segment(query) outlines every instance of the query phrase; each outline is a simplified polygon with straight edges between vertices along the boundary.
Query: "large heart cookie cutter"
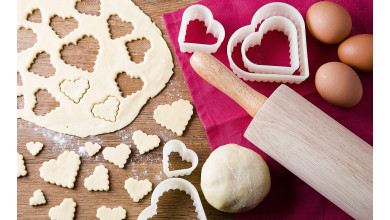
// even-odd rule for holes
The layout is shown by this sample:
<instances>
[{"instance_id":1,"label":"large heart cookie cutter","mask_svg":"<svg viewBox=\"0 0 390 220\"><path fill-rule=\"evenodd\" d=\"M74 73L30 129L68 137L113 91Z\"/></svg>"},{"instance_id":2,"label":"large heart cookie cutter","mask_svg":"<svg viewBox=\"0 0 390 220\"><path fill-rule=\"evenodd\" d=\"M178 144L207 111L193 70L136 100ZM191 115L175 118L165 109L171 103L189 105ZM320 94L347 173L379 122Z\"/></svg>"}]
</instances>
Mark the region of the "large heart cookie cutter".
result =
<instances>
[{"instance_id":1,"label":"large heart cookie cutter","mask_svg":"<svg viewBox=\"0 0 390 220\"><path fill-rule=\"evenodd\" d=\"M195 207L195 211L198 215L198 219L203 220L207 219L198 193L195 187L188 181L184 179L178 178L171 178L163 181L155 188L152 194L151 199L151 205L143 210L138 217L137 220L145 220L157 214L157 204L159 200L163 193L168 191L178 189L184 191L191 196L191 198Z\"/></svg>"},{"instance_id":2,"label":"large heart cookie cutter","mask_svg":"<svg viewBox=\"0 0 390 220\"><path fill-rule=\"evenodd\" d=\"M164 145L163 154L163 170L165 174L169 177L175 177L179 176L190 175L195 168L197 167L198 163L198 157L196 153L192 150L187 148L185 144L182 141L178 140L170 140ZM182 158L184 160L192 163L192 165L190 168L177 170L170 171L169 168L169 154L173 152L178 152Z\"/></svg>"},{"instance_id":3,"label":"large heart cookie cutter","mask_svg":"<svg viewBox=\"0 0 390 220\"><path fill-rule=\"evenodd\" d=\"M281 16L272 16L264 21L261 25L258 31L250 34L245 38L242 44L241 51L242 56L244 65L248 70L252 72L265 73L282 74L291 75L298 69L299 65L298 43L297 36L297 31L295 25L290 20L285 17ZM268 31L277 30L282 32L288 37L290 50L290 66L282 66L260 65L256 64L252 62L247 58L246 53L251 46L260 45L263 37Z\"/></svg>"},{"instance_id":4,"label":"large heart cookie cutter","mask_svg":"<svg viewBox=\"0 0 390 220\"><path fill-rule=\"evenodd\" d=\"M202 5L192 5L185 10L183 14L180 29L178 40L181 52L187 52L191 53L197 51L199 51L210 54L216 52L220 46L225 37L225 32L224 28L221 23L213 19L213 15L211 11L206 7ZM185 38L187 29L189 22L197 19L204 22L207 28L206 33L211 33L217 38L217 42L214 44L205 44L191 43L185 42Z\"/></svg>"},{"instance_id":5,"label":"large heart cookie cutter","mask_svg":"<svg viewBox=\"0 0 390 220\"><path fill-rule=\"evenodd\" d=\"M233 34L229 40L227 47L227 53L230 66L235 74L239 77L251 81L256 81L292 83L300 83L309 77L308 61L306 39L305 24L301 14L295 8L290 5L285 3L276 2L274 3L270 3L260 8L254 15L250 25L242 27L235 32ZM232 58L232 53L237 44L243 42L246 37L256 31L257 25L266 19L273 16L282 16L287 18L293 22L297 30L298 47L299 57L299 69L300 75L286 75L280 74L258 73L252 73L239 68L234 62Z\"/></svg>"}]
</instances>

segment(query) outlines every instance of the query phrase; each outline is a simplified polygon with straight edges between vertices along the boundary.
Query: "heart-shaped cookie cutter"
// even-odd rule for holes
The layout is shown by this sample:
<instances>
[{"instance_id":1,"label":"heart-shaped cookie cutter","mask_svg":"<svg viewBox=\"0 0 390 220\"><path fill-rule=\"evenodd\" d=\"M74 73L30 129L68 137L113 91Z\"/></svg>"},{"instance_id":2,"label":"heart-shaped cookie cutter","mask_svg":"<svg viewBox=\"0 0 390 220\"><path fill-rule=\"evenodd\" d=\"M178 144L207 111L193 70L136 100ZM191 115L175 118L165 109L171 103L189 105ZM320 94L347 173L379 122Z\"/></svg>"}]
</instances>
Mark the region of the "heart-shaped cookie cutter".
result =
<instances>
[{"instance_id":1,"label":"heart-shaped cookie cutter","mask_svg":"<svg viewBox=\"0 0 390 220\"><path fill-rule=\"evenodd\" d=\"M198 157L196 153L192 150L187 148L185 144L181 141L179 140L170 140L164 145L163 152L163 170L165 174L169 177L175 177L179 176L190 175L195 168L197 167L198 163ZM170 171L169 168L169 155L173 152L178 152L182 158L182 160L184 160L192 163L192 165L190 168L177 170Z\"/></svg>"},{"instance_id":2,"label":"heart-shaped cookie cutter","mask_svg":"<svg viewBox=\"0 0 390 220\"><path fill-rule=\"evenodd\" d=\"M246 67L250 72L280 74L291 75L298 69L299 65L298 43L297 36L297 31L295 25L290 20L285 17L281 16L273 16L263 21L258 31L250 34L245 38L242 44L241 51L242 56L245 68ZM290 66L281 66L263 65L259 65L252 62L247 58L246 53L251 46L260 45L263 37L268 31L272 31L277 30L282 32L288 37L290 50L289 49L290 57Z\"/></svg>"},{"instance_id":3,"label":"heart-shaped cookie cutter","mask_svg":"<svg viewBox=\"0 0 390 220\"><path fill-rule=\"evenodd\" d=\"M233 34L229 40L227 47L227 53L230 66L235 74L239 77L245 80L254 81L293 83L299 84L309 77L308 59L305 28L305 24L302 16L297 9L286 3L275 2L267 4L260 8L254 15L252 19L251 24L240 28L236 31ZM299 59L299 69L300 75L286 75L280 74L258 73L254 73L246 71L238 67L234 62L232 58L232 53L237 44L243 42L246 37L256 31L257 25L266 19L273 16L282 16L288 18L295 25L297 32Z\"/></svg>"},{"instance_id":4,"label":"heart-shaped cookie cutter","mask_svg":"<svg viewBox=\"0 0 390 220\"><path fill-rule=\"evenodd\" d=\"M154 190L151 197L151 205L143 210L138 217L137 220L145 220L157 214L157 204L159 200L163 193L168 191L178 189L186 192L186 194L190 195L192 200L195 207L195 211L198 215L198 219L203 220L207 219L198 193L195 187L188 181L184 179L180 178L170 178L161 182Z\"/></svg>"},{"instance_id":5,"label":"heart-shaped cookie cutter","mask_svg":"<svg viewBox=\"0 0 390 220\"><path fill-rule=\"evenodd\" d=\"M216 52L225 38L225 32L224 28L220 22L214 20L212 12L205 6L201 5L192 5L185 10L183 14L179 33L178 40L181 52L187 52L191 53L197 51L199 51L210 54ZM217 42L213 44L205 44L191 43L185 42L185 38L189 22L197 19L204 22L207 28L206 33L211 33L217 38Z\"/></svg>"}]
</instances>

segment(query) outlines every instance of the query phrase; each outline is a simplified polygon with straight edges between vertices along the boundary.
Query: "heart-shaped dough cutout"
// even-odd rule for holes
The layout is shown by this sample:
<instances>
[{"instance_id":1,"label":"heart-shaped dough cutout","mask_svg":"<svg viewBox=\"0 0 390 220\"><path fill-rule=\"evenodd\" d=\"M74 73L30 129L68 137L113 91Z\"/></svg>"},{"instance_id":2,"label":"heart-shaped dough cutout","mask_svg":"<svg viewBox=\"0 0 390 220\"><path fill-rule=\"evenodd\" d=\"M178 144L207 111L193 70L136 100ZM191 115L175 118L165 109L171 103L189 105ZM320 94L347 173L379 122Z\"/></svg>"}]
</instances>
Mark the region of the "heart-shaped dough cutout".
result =
<instances>
[{"instance_id":1,"label":"heart-shaped dough cutout","mask_svg":"<svg viewBox=\"0 0 390 220\"><path fill-rule=\"evenodd\" d=\"M225 32L224 28L221 23L213 19L213 15L211 11L206 7L202 5L192 5L185 10L183 14L178 38L178 42L180 47L181 52L187 52L191 53L192 52L199 51L210 54L216 52L220 46L223 41L225 36ZM211 33L217 38L217 42L214 44L205 44L191 43L185 42L185 38L189 22L196 19L204 22L207 29L207 33Z\"/></svg>"},{"instance_id":2,"label":"heart-shaped dough cutout","mask_svg":"<svg viewBox=\"0 0 390 220\"><path fill-rule=\"evenodd\" d=\"M24 176L27 174L26 168L24 164L23 156L21 154L17 153L17 177Z\"/></svg>"},{"instance_id":3,"label":"heart-shaped dough cutout","mask_svg":"<svg viewBox=\"0 0 390 220\"><path fill-rule=\"evenodd\" d=\"M43 192L39 189L37 190L33 193L33 197L30 198L29 203L31 206L35 206L45 204L46 202L45 196L44 196Z\"/></svg>"},{"instance_id":4,"label":"heart-shaped dough cutout","mask_svg":"<svg viewBox=\"0 0 390 220\"><path fill-rule=\"evenodd\" d=\"M121 220L126 218L126 210L124 209L120 206L112 209L105 206L103 206L98 209L97 208L97 212L96 217L100 219L101 220Z\"/></svg>"},{"instance_id":5,"label":"heart-shaped dough cutout","mask_svg":"<svg viewBox=\"0 0 390 220\"><path fill-rule=\"evenodd\" d=\"M105 160L107 160L112 163L119 167L119 168L123 168L131 152L131 150L129 146L125 144L122 143L116 147L107 147L103 150L102 154L103 154Z\"/></svg>"},{"instance_id":6,"label":"heart-shaped dough cutout","mask_svg":"<svg viewBox=\"0 0 390 220\"><path fill-rule=\"evenodd\" d=\"M84 186L90 191L108 191L109 189L109 180L108 169L106 168L102 165L98 166L96 166L94 171L92 175L88 177L84 180Z\"/></svg>"},{"instance_id":7,"label":"heart-shaped dough cutout","mask_svg":"<svg viewBox=\"0 0 390 220\"><path fill-rule=\"evenodd\" d=\"M26 143L26 146L29 152L34 156L38 154L40 152L44 145L42 143L38 142L30 142Z\"/></svg>"},{"instance_id":8,"label":"heart-shaped dough cutout","mask_svg":"<svg viewBox=\"0 0 390 220\"><path fill-rule=\"evenodd\" d=\"M49 217L53 220L59 220L57 219L66 220L70 220L74 218L74 216L76 204L72 198L66 198L59 204L61 205L50 208L49 213Z\"/></svg>"},{"instance_id":9,"label":"heart-shaped dough cutout","mask_svg":"<svg viewBox=\"0 0 390 220\"><path fill-rule=\"evenodd\" d=\"M198 163L198 157L196 153L192 150L187 148L185 144L182 141L178 140L170 140L164 145L163 154L163 170L165 174L169 177L175 177L179 176L190 175L195 168L197 167ZM184 160L192 163L192 165L190 168L177 170L170 171L169 168L169 155L173 152L178 152L182 158L182 160Z\"/></svg>"},{"instance_id":10,"label":"heart-shaped dough cutout","mask_svg":"<svg viewBox=\"0 0 390 220\"><path fill-rule=\"evenodd\" d=\"M143 198L146 195L152 190L152 184L148 179L142 180L138 180L131 178L130 178L126 180L125 183L124 187L130 195L134 202L139 202L139 200Z\"/></svg>"},{"instance_id":11,"label":"heart-shaped dough cutout","mask_svg":"<svg viewBox=\"0 0 390 220\"><path fill-rule=\"evenodd\" d=\"M86 142L85 144L86 150L88 154L88 155L92 157L94 155L101 149L101 145L97 144L99 143Z\"/></svg>"},{"instance_id":12,"label":"heart-shaped dough cutout","mask_svg":"<svg viewBox=\"0 0 390 220\"><path fill-rule=\"evenodd\" d=\"M106 120L107 121L115 122L116 121L116 117L118 113L120 103L118 99L116 97L110 96L106 98L107 99L100 103L95 104L92 109L92 114L93 112L94 117Z\"/></svg>"},{"instance_id":13,"label":"heart-shaped dough cutout","mask_svg":"<svg viewBox=\"0 0 390 220\"><path fill-rule=\"evenodd\" d=\"M75 103L79 103L81 99L87 91L90 88L88 79L80 78L79 79L71 80L64 80L60 85L60 90L71 100Z\"/></svg>"},{"instance_id":14,"label":"heart-shaped dough cutout","mask_svg":"<svg viewBox=\"0 0 390 220\"><path fill-rule=\"evenodd\" d=\"M195 210L198 214L198 219L203 220L207 220L199 195L195 187L188 181L184 179L180 178L170 178L163 181L155 188L151 197L151 205L143 210L140 214L137 219L140 220L146 220L152 217L157 214L157 203L162 195L169 190L173 190L178 189L186 192L186 194L190 195L192 200L194 201L193 205L195 206Z\"/></svg>"},{"instance_id":15,"label":"heart-shaped dough cutout","mask_svg":"<svg viewBox=\"0 0 390 220\"><path fill-rule=\"evenodd\" d=\"M173 102L170 106L169 104L163 105L159 105L154 111L153 117L157 123L173 131L179 136L181 136L187 125L189 120L190 120L193 113L193 106L188 100L184 100L180 99L180 100Z\"/></svg>"},{"instance_id":16,"label":"heart-shaped dough cutout","mask_svg":"<svg viewBox=\"0 0 390 220\"><path fill-rule=\"evenodd\" d=\"M47 182L58 185L64 187L73 188L76 177L78 173L80 162L80 156L73 151L65 151L60 155L59 155L57 159L52 159L43 163L39 170L40 172L40 177L44 179Z\"/></svg>"},{"instance_id":17,"label":"heart-shaped dough cutout","mask_svg":"<svg viewBox=\"0 0 390 220\"><path fill-rule=\"evenodd\" d=\"M160 140L158 136L156 135L149 135L145 133L140 130L138 130L133 133L132 139L138 150L139 150L140 154L144 154L144 153L149 151L159 146Z\"/></svg>"}]
</instances>

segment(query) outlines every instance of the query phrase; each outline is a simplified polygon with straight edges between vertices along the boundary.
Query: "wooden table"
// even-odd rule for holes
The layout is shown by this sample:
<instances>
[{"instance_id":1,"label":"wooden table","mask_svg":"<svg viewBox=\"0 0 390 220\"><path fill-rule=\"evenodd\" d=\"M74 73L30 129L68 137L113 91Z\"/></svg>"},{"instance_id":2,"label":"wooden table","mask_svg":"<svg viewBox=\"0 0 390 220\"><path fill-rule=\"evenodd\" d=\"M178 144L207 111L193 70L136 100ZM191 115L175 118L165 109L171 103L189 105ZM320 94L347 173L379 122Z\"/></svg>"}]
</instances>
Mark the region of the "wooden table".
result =
<instances>
[{"instance_id":1,"label":"wooden table","mask_svg":"<svg viewBox=\"0 0 390 220\"><path fill-rule=\"evenodd\" d=\"M124 187L125 180L131 177L139 179L149 179L152 183L154 188L163 180L167 178L162 169L162 155L163 145L172 138L181 140L198 154L199 160L199 165L191 175L183 177L194 184L200 195L208 219L233 219L234 215L217 211L207 203L200 188L200 177L201 169L210 152L204 128L195 111L183 136L179 137L169 130L156 124L153 118L153 111L158 105L170 103L181 98L192 101L181 71L172 49L162 18L162 14L177 10L196 1L196 0L177 1L171 0L135 0L134 2L151 18L162 31L164 39L168 42L169 47L174 58L174 74L164 90L157 96L147 102L136 119L129 125L117 132L84 138L61 134L38 126L24 120L18 119L18 139L17 148L19 153L23 155L28 172L27 176L18 178L17 206L18 212L18 219L47 219L49 209L60 204L64 198L73 198L77 204L75 219L95 219L97 209L104 205L111 208L122 206L127 212L127 219L136 219L141 211L150 205L151 192L138 203L133 202ZM73 150L80 154L82 163L73 189L64 188L45 182L39 175L39 169L43 162L56 158L65 150ZM171 190L162 196L158 204L158 213L154 218L185 219L195 219L196 215L190 197L180 190ZM101 149L95 157L90 157L83 149L86 141L98 142L104 147L108 146L113 147L123 143L131 145L132 152L123 170L103 159ZM110 181L110 190L106 192L89 192L84 186L84 179L93 173L95 166L102 164L109 169ZM140 155L131 138L133 132L139 129L149 134L155 134L159 136L162 142L159 147L148 153ZM29 199L37 189L42 189L46 198L47 204L35 207L29 206ZM35 61L36 64L31 71L42 72L42 74L53 74L53 70L47 65L48 57L43 56ZM42 114L56 104L43 94L38 99L37 114ZM44 143L44 149L35 157L28 152L25 144L30 141ZM32 43L33 39L25 30L19 30L18 35L18 49ZM170 156L171 168L176 169L189 165L182 162L177 153ZM132 92L135 88L125 80L119 83L123 92ZM81 58L74 57L74 51L64 51L63 56L74 63ZM72 20L66 24L61 23L61 19L53 19L53 25L61 26L65 29L72 27ZM88 61L89 55L85 55L78 64L90 69ZM95 0L90 0L92 7L79 6L85 8L79 10L89 10L93 12L97 9ZM126 27L113 20L113 23L118 23L117 32L125 31ZM140 45L141 52L133 54L134 59L138 59L146 45ZM93 48L93 42L86 41L86 48ZM39 19L39 12L36 18L35 14L28 19ZM18 107L22 106L22 99L18 99Z\"/></svg>"}]
</instances>

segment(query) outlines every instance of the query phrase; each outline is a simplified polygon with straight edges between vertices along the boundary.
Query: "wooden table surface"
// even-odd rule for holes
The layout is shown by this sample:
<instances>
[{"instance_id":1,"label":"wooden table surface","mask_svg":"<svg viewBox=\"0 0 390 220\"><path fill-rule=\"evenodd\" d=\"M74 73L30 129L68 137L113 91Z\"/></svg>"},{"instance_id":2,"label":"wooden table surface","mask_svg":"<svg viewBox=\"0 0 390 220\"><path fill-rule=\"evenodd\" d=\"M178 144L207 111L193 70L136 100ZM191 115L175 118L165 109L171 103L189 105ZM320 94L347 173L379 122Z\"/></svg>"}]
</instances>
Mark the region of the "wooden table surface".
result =
<instances>
[{"instance_id":1,"label":"wooden table surface","mask_svg":"<svg viewBox=\"0 0 390 220\"><path fill-rule=\"evenodd\" d=\"M131 177L139 179L149 179L152 183L154 188L162 181L167 178L162 170L162 155L163 145L172 138L181 140L198 154L199 160L199 165L191 175L183 177L194 184L200 195L208 219L235 219L232 214L220 212L212 207L206 202L200 187L200 177L201 169L210 152L209 146L203 125L195 111L183 136L179 137L169 130L157 124L153 118L153 111L158 105L170 103L181 98L192 101L181 71L172 49L162 18L162 14L174 11L193 3L197 0L178 1L172 0L135 0L134 2L152 19L161 30L174 59L174 74L164 90L154 98L149 100L141 110L139 115L131 124L116 132L83 138L62 134L43 128L22 119L18 119L18 136L17 151L24 156L25 164L28 172L26 176L18 178L17 206L18 214L18 219L48 219L49 209L60 204L64 198L73 198L77 204L75 219L96 219L96 210L103 205L111 208L122 206L127 212L127 219L136 219L141 211L150 205L151 192L139 202L135 203L124 188L124 181ZM39 169L43 162L56 158L65 150L73 150L81 155L81 166L73 189L65 188L45 182L39 175ZM195 219L196 215L190 197L180 190L171 190L163 195L158 203L158 214L153 218L178 219ZM114 147L121 143L131 145L132 152L123 170L103 159L101 149L94 157L88 157L83 144L88 141L96 142L104 146ZM62 51L62 57L68 63L76 65L86 70L91 70L95 55L93 51L97 46L93 39L85 39L79 48L83 52L83 56L78 56L75 48L68 47ZM109 170L110 182L110 190L106 192L89 192L84 186L84 179L92 174L95 167L102 164ZM139 129L149 134L157 134L161 140L160 146L147 154L140 155L131 138L133 132ZM54 74L55 70L48 62L50 57L46 54L40 54L29 71L48 76ZM37 95L38 102L34 111L39 115L45 114L58 104L54 99L50 99L45 91L40 91ZM142 87L142 82L128 79L125 75L120 75L117 80L120 88L124 95L131 93ZM77 25L73 19L64 21L60 18L56 17L52 19L53 28L59 35L65 34ZM34 37L27 29L19 29L18 34L18 51L30 47L34 41ZM148 42L141 42L128 46L134 62L142 61L143 52L149 47ZM29 205L29 199L37 189L42 189L48 203L44 205L33 207ZM113 37L118 36L131 29L131 25L123 24L114 16L111 22ZM77 6L79 10L95 14L99 10L98 0L86 0L87 4L81 4ZM27 151L25 144L31 141L44 143L44 147L40 153L34 157ZM170 158L172 169L188 167L190 163L183 163L177 154L172 154ZM38 11L27 19L39 22L40 14ZM18 108L23 108L23 99L18 96ZM23 83L18 75L18 86Z\"/></svg>"}]
</instances>

